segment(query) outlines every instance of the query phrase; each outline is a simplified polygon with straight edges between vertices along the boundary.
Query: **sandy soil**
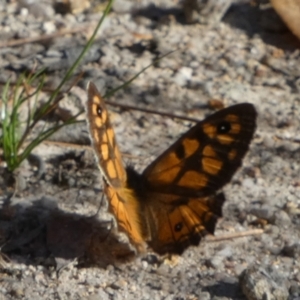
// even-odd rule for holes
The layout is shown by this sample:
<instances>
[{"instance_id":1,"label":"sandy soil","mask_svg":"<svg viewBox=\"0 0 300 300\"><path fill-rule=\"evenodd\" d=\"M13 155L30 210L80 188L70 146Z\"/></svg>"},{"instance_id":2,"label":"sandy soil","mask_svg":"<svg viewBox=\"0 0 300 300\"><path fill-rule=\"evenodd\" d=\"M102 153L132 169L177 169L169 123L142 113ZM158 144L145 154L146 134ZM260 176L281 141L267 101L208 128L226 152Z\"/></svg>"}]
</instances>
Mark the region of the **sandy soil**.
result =
<instances>
[{"instance_id":1,"label":"sandy soil","mask_svg":"<svg viewBox=\"0 0 300 300\"><path fill-rule=\"evenodd\" d=\"M221 20L217 10L203 16L199 11L194 12L195 23L187 24L181 4L170 1L134 4L119 0L114 5L114 10L106 20L91 50L78 70L84 72L83 77L60 104L53 119L47 120L38 126L53 124L54 117L62 121L64 113L74 114L83 107L86 100L85 84L92 79L103 94L123 83L161 55L176 50L143 73L128 87L115 94L109 100L119 103L194 118L201 120L214 111L210 100L216 100L224 106L245 102L254 103L258 113L256 133L242 167L224 189L227 200L215 232L216 240L209 236L197 247L191 247L180 256L161 257L151 252L141 256L134 256L132 247L126 242L126 236L117 233L102 192L102 183L89 141L86 123L67 127L35 149L30 160L25 161L13 177L0 167L0 224L1 257L0 266L0 299L238 299L299 299L300 295L300 113L300 61L299 42L284 26L271 8L266 5L258 6L249 1L235 1ZM55 86L84 45L100 15L93 2L90 10L78 15L61 15L50 9L49 0L32 7L24 4L21 10L16 2L1 3L0 48L1 83L18 78L21 71L47 66L46 84L48 88ZM130 164L140 171L190 127L191 122L114 106L109 106L118 141L126 164ZM61 28L68 30L82 28L75 33L32 42L29 38L57 32ZM4 46L7 41L20 41L17 45ZM238 235L245 232L250 235L242 237Z\"/></svg>"}]
</instances>

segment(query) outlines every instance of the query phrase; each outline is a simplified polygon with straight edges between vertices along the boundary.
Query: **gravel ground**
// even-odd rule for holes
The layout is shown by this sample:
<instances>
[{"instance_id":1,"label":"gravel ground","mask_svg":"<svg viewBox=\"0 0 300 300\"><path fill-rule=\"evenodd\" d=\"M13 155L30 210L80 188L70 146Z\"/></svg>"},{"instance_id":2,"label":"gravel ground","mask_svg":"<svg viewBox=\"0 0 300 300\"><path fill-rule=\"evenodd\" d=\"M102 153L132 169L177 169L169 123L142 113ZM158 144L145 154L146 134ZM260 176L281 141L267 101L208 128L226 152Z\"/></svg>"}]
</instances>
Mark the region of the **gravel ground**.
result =
<instances>
[{"instance_id":1,"label":"gravel ground","mask_svg":"<svg viewBox=\"0 0 300 300\"><path fill-rule=\"evenodd\" d=\"M190 247L180 256L160 257L150 252L140 257L135 257L126 237L116 232L101 192L101 183L84 123L63 130L34 150L32 158L24 163L15 175L16 182L0 167L0 240L1 244L0 273L0 299L235 299L300 299L300 95L300 42L290 33L267 3L258 5L253 1L232 1L232 5L225 11L223 1L199 1L199 10L191 10L191 4L187 0L183 5L175 1L135 2L116 0L113 11L105 21L94 44L78 70L84 74L79 82L59 105L55 117L62 120L66 113L76 114L86 100L85 86L92 79L102 94L123 83L163 54L176 50L139 76L130 86L115 94L110 101L200 119L213 112L212 100L225 106L245 102L254 103L259 115L256 134L241 168L224 190L227 200L215 233L216 239L208 237L197 247ZM0 1L0 78L1 90L9 78L13 82L25 71L46 67L46 86L49 90L57 85L88 39L100 15L101 3L92 2L89 9L77 14L59 14L50 1ZM141 170L190 126L190 122L118 107L109 106L119 145L127 162ZM227 236L248 231L248 236L232 238ZM89 6L86 1L81 1L85 8ZM45 91L39 96L43 100Z\"/></svg>"}]
</instances>

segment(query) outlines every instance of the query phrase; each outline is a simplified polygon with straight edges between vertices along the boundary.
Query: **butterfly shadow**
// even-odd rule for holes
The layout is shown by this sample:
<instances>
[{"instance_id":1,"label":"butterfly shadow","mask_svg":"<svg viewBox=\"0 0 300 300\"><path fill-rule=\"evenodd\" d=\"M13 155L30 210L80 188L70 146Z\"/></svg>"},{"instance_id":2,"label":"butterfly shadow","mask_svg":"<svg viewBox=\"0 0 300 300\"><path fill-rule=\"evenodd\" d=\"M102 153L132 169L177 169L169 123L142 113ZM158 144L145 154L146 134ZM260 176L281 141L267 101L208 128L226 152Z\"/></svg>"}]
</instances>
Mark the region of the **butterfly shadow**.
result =
<instances>
[{"instance_id":1,"label":"butterfly shadow","mask_svg":"<svg viewBox=\"0 0 300 300\"><path fill-rule=\"evenodd\" d=\"M251 38L256 35L260 36L265 43L287 51L292 51L300 47L300 41L292 34L271 5L265 9L261 8L257 5L253 5L247 2L248 3L238 3L232 4L223 19L223 22L228 24L232 27L237 28L245 32Z\"/></svg>"},{"instance_id":2,"label":"butterfly shadow","mask_svg":"<svg viewBox=\"0 0 300 300\"><path fill-rule=\"evenodd\" d=\"M206 286L205 289L207 291L212 295L216 297L222 297L230 299L243 299L245 298L239 286L238 282L230 282L222 281L224 282L219 282L215 284Z\"/></svg>"},{"instance_id":3,"label":"butterfly shadow","mask_svg":"<svg viewBox=\"0 0 300 300\"><path fill-rule=\"evenodd\" d=\"M133 17L144 17L152 20L159 21L168 16L172 15L178 20L176 21L184 22L183 15L183 13L179 8L175 7L166 8L164 7L160 7L152 3L145 7L141 8L136 8L132 13Z\"/></svg>"},{"instance_id":4,"label":"butterfly shadow","mask_svg":"<svg viewBox=\"0 0 300 300\"><path fill-rule=\"evenodd\" d=\"M54 200L44 198L32 201L31 205L26 207L21 203L11 205L9 198L0 209L0 230L2 237L2 243L1 252L8 260L26 264L39 265L54 266L57 270L73 261L77 260L79 266L88 267L94 265L101 267L105 267L108 265L115 265L132 260L135 255L135 251L117 234L111 221L104 221L100 219L98 214L93 216L84 216L79 214L66 212L59 209Z\"/></svg>"}]
</instances>

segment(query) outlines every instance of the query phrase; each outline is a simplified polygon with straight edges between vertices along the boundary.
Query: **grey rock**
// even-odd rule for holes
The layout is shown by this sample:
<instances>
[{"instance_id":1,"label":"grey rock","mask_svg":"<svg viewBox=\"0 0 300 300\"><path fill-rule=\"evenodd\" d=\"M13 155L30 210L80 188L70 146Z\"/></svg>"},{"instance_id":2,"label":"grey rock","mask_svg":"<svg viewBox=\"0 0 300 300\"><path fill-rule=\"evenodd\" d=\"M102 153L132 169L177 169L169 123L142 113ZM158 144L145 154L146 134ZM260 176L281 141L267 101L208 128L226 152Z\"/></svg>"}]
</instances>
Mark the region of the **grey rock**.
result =
<instances>
[{"instance_id":1,"label":"grey rock","mask_svg":"<svg viewBox=\"0 0 300 300\"><path fill-rule=\"evenodd\" d=\"M251 266L242 273L240 277L240 285L242 290L244 294L248 300L252 300L265 299L284 300L288 299L289 293L287 288L281 286L273 280L269 273L263 268L258 266Z\"/></svg>"}]
</instances>

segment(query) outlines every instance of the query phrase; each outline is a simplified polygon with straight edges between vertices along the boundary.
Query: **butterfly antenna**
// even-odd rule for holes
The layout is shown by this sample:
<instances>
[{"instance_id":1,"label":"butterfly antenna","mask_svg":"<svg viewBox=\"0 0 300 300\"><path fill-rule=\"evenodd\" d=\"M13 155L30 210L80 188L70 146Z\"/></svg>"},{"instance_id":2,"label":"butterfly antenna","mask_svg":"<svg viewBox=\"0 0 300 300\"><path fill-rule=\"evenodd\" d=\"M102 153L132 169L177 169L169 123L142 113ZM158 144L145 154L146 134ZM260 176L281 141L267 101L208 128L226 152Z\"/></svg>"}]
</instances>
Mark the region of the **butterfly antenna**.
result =
<instances>
[{"instance_id":1,"label":"butterfly antenna","mask_svg":"<svg viewBox=\"0 0 300 300\"><path fill-rule=\"evenodd\" d=\"M102 189L102 194L101 198L97 211L95 215L97 215L100 211L100 210L103 205L104 195L103 191Z\"/></svg>"}]
</instances>

